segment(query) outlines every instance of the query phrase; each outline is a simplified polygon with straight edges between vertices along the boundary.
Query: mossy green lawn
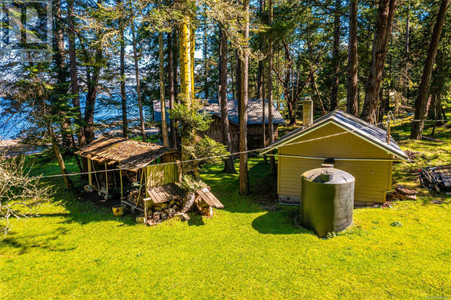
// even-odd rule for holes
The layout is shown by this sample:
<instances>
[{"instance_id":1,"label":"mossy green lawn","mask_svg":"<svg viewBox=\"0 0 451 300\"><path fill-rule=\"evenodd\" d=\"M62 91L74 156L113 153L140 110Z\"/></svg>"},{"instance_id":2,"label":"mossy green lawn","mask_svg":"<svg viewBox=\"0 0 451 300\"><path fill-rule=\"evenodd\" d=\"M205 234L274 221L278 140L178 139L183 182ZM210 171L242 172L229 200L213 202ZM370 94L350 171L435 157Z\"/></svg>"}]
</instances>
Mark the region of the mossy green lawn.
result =
<instances>
[{"instance_id":1,"label":"mossy green lawn","mask_svg":"<svg viewBox=\"0 0 451 300\"><path fill-rule=\"evenodd\" d=\"M354 227L330 239L320 239L308 231L293 225L298 207L263 205L254 196L240 197L237 192L238 175L222 174L220 165L208 169L202 176L225 206L224 210L218 210L213 218L205 219L195 215L186 223L175 220L153 227L136 224L132 215L114 218L110 209L76 197L62 190L60 182L54 181L60 188L52 201L41 206L39 210L40 216L25 220L13 221L13 231L0 240L0 298L112 298L116 299L167 298L338 298L442 298L451 296L451 209L449 197L441 196L442 204L431 204L432 197L424 189L419 200L393 203L391 208L368 208L354 210ZM414 186L412 169L427 163L451 161L449 140L439 145L434 142L401 142L402 146L425 152L414 165L397 164L394 179ZM250 161L250 177L253 190L261 189L269 179L267 173L268 166L260 159L255 158ZM55 163L47 163L37 172L57 172ZM439 132L449 139L449 128ZM400 227L390 226L394 222L402 223ZM401 128L394 133L403 134Z\"/></svg>"}]
</instances>

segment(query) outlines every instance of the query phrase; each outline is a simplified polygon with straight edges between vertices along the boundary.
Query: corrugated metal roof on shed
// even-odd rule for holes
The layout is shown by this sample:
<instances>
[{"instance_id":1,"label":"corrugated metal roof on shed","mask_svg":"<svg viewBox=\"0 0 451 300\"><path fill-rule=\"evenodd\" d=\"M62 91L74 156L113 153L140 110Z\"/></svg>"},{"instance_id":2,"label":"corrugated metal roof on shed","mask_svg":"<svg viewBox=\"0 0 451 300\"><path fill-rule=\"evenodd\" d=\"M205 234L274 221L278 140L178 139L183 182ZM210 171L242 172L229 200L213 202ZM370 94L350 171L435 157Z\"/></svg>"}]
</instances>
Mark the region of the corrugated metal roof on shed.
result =
<instances>
[{"instance_id":1,"label":"corrugated metal roof on shed","mask_svg":"<svg viewBox=\"0 0 451 300\"><path fill-rule=\"evenodd\" d=\"M248 99L248 125L262 124L263 118L262 99ZM228 100L228 113L229 121L237 125L239 124L238 105L238 100ZM211 113L219 118L221 115L219 100L214 99L207 101L201 111ZM285 121L279 111L278 111L275 106L272 107L273 119L273 124L285 124ZM161 122L161 104L159 100L154 101L154 121ZM265 116L265 124L268 124L268 102L269 101L265 100L266 105ZM167 120L169 120L169 115L168 111L169 107L169 102L166 102L166 108Z\"/></svg>"},{"instance_id":2,"label":"corrugated metal roof on shed","mask_svg":"<svg viewBox=\"0 0 451 300\"><path fill-rule=\"evenodd\" d=\"M386 139L387 132L384 130L376 126L362 120L350 114L339 110L336 110L314 121L313 125L307 128L300 128L295 130L284 136L271 145L270 145L261 153L266 153L272 149L280 147L301 136L316 129L320 126L330 122L334 123L343 128L384 149L401 159L406 160L408 159L405 153L400 148L392 137L390 137L390 144L387 144Z\"/></svg>"}]
</instances>

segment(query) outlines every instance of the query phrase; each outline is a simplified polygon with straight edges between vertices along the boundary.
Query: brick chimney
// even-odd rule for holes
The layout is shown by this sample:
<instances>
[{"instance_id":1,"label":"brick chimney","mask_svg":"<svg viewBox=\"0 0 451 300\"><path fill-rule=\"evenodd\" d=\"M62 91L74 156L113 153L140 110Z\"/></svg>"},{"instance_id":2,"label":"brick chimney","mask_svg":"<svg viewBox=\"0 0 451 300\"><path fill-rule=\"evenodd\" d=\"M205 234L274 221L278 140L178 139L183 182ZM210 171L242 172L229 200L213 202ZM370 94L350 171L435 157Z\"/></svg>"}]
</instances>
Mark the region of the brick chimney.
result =
<instances>
[{"instance_id":1,"label":"brick chimney","mask_svg":"<svg viewBox=\"0 0 451 300\"><path fill-rule=\"evenodd\" d=\"M306 97L302 102L303 102L303 128L305 128L310 127L313 123L313 102L310 97Z\"/></svg>"}]
</instances>

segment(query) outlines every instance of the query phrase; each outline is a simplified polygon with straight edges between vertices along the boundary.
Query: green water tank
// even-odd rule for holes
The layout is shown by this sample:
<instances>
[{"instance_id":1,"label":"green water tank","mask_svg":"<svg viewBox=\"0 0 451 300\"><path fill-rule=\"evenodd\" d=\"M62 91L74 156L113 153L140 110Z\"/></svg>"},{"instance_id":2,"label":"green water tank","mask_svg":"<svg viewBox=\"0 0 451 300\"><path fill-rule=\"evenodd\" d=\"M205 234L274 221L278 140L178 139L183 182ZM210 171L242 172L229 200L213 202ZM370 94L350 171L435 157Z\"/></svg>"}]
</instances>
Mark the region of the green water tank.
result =
<instances>
[{"instance_id":1,"label":"green water tank","mask_svg":"<svg viewBox=\"0 0 451 300\"><path fill-rule=\"evenodd\" d=\"M350 174L342 170L337 169L332 165L328 164L324 164L319 168L304 172L301 176L301 202L300 217L302 226L313 231L320 237L325 237L329 233L342 231L352 224L353 220L355 178Z\"/></svg>"}]
</instances>

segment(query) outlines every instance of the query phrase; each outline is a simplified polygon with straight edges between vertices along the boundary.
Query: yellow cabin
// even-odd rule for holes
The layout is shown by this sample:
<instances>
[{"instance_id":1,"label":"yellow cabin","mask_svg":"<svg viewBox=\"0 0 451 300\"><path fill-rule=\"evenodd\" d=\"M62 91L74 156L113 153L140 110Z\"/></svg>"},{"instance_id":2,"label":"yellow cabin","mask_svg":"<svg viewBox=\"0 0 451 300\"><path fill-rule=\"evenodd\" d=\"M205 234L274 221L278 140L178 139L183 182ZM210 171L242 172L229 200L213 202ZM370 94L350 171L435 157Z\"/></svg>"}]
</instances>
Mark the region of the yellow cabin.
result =
<instances>
[{"instance_id":1,"label":"yellow cabin","mask_svg":"<svg viewBox=\"0 0 451 300\"><path fill-rule=\"evenodd\" d=\"M278 148L277 192L280 202L299 203L301 190L301 174L309 170L320 167L322 163L333 163L336 168L346 171L355 177L355 205L367 205L375 203L384 203L386 199L386 192L392 189L392 169L394 161L407 160L407 156L385 130L363 121L350 114L337 110L330 113L312 122L311 104L308 99L304 105L304 122L308 127L298 129L286 135L268 147L263 153L267 153Z\"/></svg>"}]
</instances>

